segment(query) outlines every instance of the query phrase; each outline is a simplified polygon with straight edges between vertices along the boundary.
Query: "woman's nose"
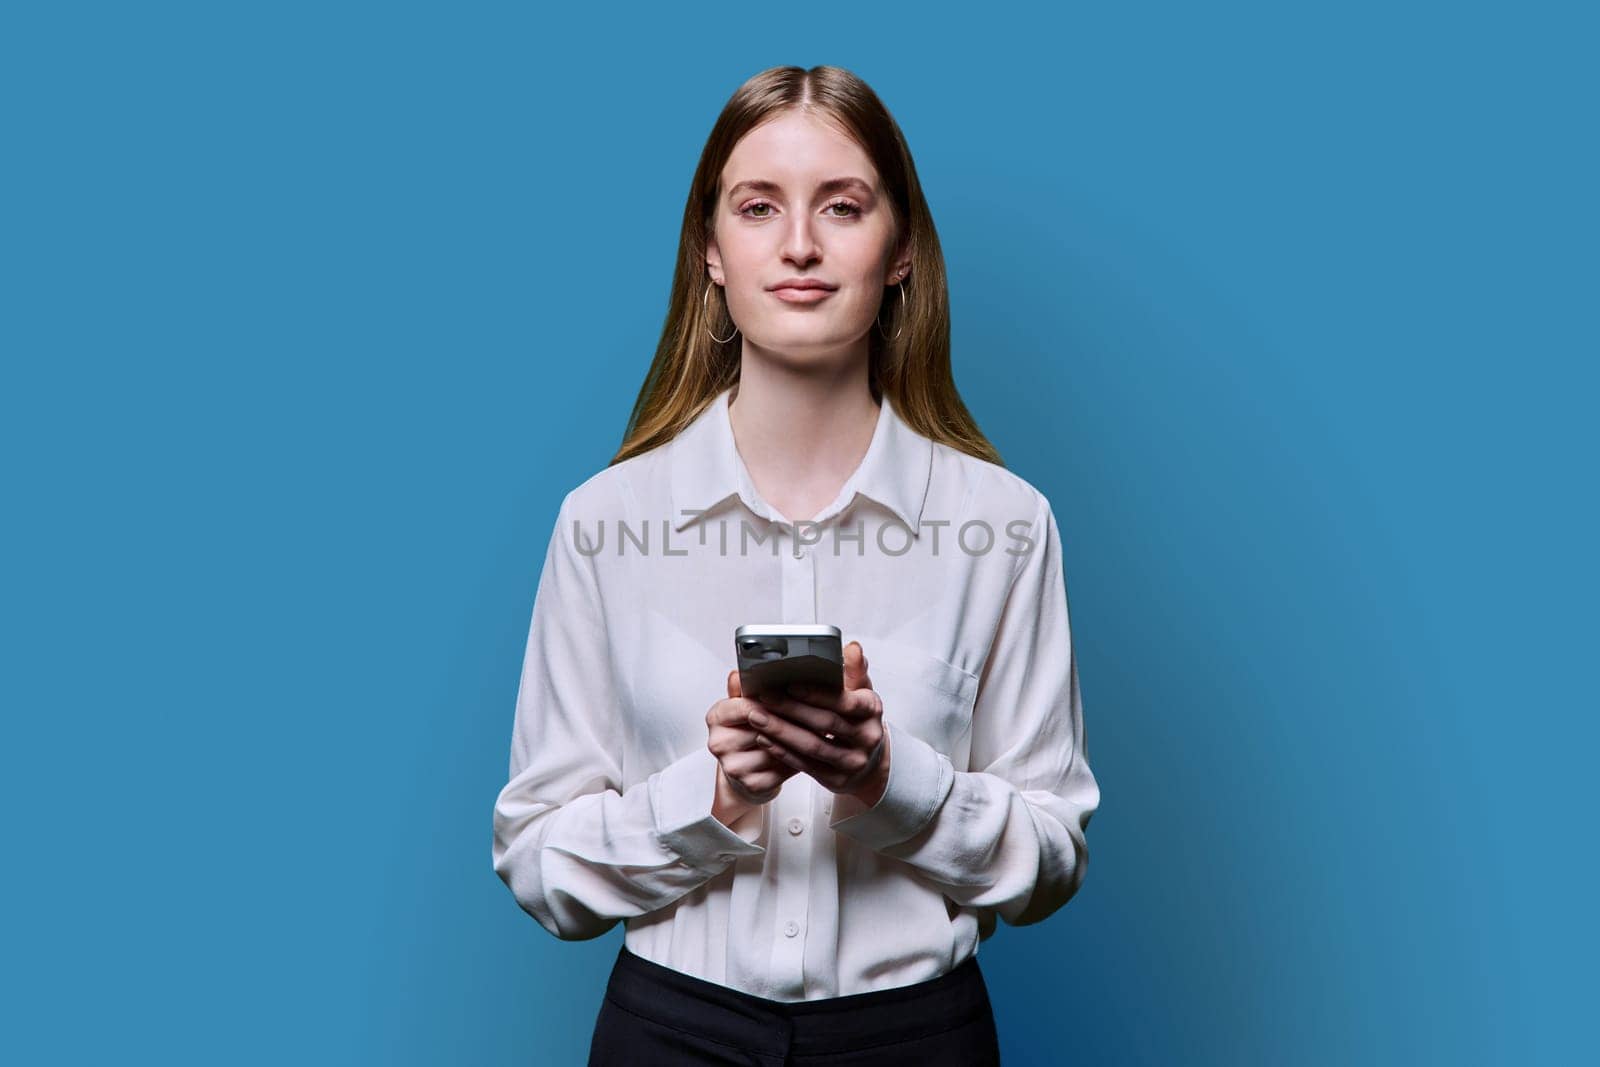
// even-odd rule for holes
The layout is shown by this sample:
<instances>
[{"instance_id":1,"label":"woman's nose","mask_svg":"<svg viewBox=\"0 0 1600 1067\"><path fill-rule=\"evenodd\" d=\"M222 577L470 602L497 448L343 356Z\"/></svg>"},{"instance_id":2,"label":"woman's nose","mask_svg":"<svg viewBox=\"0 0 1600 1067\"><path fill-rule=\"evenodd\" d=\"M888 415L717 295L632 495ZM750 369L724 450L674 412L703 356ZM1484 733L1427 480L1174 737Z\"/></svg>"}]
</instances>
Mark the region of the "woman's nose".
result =
<instances>
[{"instance_id":1,"label":"woman's nose","mask_svg":"<svg viewBox=\"0 0 1600 1067\"><path fill-rule=\"evenodd\" d=\"M817 243L812 221L803 213L797 213L786 230L783 251L785 258L802 265L819 258L820 250Z\"/></svg>"}]
</instances>

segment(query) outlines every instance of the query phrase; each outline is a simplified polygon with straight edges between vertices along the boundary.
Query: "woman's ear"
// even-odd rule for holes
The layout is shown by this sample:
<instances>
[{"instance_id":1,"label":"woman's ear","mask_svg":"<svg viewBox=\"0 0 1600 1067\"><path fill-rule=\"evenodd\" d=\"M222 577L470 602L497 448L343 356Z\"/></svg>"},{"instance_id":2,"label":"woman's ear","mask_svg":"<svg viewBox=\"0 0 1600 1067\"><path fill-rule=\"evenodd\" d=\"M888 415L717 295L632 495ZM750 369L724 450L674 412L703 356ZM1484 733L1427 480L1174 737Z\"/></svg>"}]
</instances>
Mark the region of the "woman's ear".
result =
<instances>
[{"instance_id":1,"label":"woman's ear","mask_svg":"<svg viewBox=\"0 0 1600 1067\"><path fill-rule=\"evenodd\" d=\"M891 286L904 281L909 274L912 260L909 247L901 247L896 253L890 264L886 277L885 286Z\"/></svg>"},{"instance_id":2,"label":"woman's ear","mask_svg":"<svg viewBox=\"0 0 1600 1067\"><path fill-rule=\"evenodd\" d=\"M720 252L714 234L707 237L705 258L711 279L718 285L725 285L725 279L723 275Z\"/></svg>"}]
</instances>

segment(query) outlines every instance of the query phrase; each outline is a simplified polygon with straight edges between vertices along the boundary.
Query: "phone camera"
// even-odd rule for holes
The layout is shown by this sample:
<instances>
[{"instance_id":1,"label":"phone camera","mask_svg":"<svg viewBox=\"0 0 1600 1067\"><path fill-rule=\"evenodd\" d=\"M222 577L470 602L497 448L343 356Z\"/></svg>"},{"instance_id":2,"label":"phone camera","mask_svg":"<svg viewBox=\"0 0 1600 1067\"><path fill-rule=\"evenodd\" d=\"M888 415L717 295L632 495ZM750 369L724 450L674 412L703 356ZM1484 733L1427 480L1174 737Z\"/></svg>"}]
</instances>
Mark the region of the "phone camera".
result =
<instances>
[{"instance_id":1,"label":"phone camera","mask_svg":"<svg viewBox=\"0 0 1600 1067\"><path fill-rule=\"evenodd\" d=\"M781 638L744 638L741 643L741 648L747 656L765 661L782 659L787 651L787 642Z\"/></svg>"}]
</instances>

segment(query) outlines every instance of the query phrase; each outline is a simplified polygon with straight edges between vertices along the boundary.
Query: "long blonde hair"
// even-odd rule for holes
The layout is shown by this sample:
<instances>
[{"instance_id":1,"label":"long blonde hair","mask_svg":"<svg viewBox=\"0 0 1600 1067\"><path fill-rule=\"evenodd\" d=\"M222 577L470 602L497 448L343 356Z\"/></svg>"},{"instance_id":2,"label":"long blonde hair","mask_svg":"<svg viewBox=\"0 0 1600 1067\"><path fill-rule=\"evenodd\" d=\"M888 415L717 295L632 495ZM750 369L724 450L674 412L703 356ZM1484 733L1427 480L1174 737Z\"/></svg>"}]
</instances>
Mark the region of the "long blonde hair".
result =
<instances>
[{"instance_id":1,"label":"long blonde hair","mask_svg":"<svg viewBox=\"0 0 1600 1067\"><path fill-rule=\"evenodd\" d=\"M718 394L739 380L741 346L720 291L706 311L706 249L723 168L736 143L749 131L781 112L799 108L832 119L865 149L887 191L899 240L909 240L912 269L905 281L903 304L898 289L887 290L878 328L869 331L869 381L875 402L887 395L905 422L919 433L975 457L1003 465L998 452L978 428L955 387L950 364L950 320L946 273L937 234L908 147L898 126L872 89L851 71L831 66L768 68L742 84L725 105L704 146L686 204L668 310L660 340L612 465L666 443L684 429ZM715 342L711 332L730 340Z\"/></svg>"}]
</instances>

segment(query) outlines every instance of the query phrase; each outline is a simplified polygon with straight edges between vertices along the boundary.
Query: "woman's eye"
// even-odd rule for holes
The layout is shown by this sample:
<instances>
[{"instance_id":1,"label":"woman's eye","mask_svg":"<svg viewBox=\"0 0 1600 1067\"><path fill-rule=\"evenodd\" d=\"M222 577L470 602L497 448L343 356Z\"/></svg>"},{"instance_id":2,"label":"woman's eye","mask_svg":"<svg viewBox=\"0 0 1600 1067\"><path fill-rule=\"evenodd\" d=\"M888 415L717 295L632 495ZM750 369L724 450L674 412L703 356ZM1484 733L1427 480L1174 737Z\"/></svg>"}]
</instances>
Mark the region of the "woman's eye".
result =
<instances>
[{"instance_id":1,"label":"woman's eye","mask_svg":"<svg viewBox=\"0 0 1600 1067\"><path fill-rule=\"evenodd\" d=\"M841 218L852 218L861 214L861 208L847 201L836 201L828 205L824 210L829 213L830 217ZM738 213L755 218L764 218L771 217L773 206L767 202L757 201L740 208Z\"/></svg>"}]
</instances>

